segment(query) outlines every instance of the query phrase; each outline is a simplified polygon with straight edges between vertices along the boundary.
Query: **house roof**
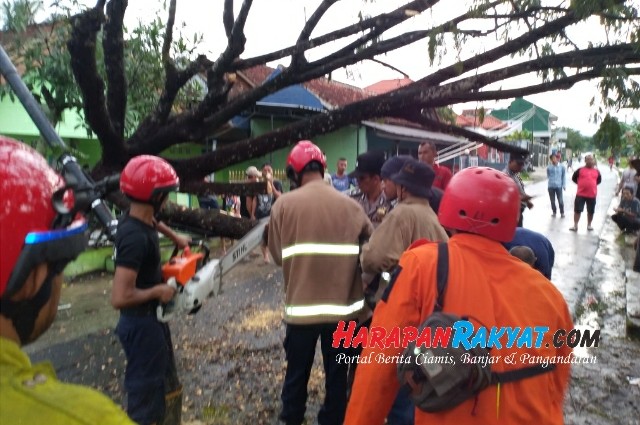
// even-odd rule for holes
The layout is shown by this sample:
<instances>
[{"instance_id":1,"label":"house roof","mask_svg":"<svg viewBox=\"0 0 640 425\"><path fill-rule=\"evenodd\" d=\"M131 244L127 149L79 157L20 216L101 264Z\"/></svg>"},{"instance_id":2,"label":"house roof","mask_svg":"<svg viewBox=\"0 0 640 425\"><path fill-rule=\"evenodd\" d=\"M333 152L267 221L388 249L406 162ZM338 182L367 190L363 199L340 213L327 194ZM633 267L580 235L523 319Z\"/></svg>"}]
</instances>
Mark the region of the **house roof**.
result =
<instances>
[{"instance_id":1,"label":"house roof","mask_svg":"<svg viewBox=\"0 0 640 425\"><path fill-rule=\"evenodd\" d=\"M456 118L455 125L461 127L470 127L475 128L479 127L486 130L497 130L506 128L508 124L495 117L490 115L487 115L486 114L481 124L478 116L474 116L475 111L471 111L473 114L464 114L469 111L463 111L463 115L457 115Z\"/></svg>"},{"instance_id":2,"label":"house roof","mask_svg":"<svg viewBox=\"0 0 640 425\"><path fill-rule=\"evenodd\" d=\"M521 129L530 131L534 133L543 132L551 132L550 123L558 118L546 110L522 98L517 98L505 109L498 109L491 111L491 115L503 121L508 121L533 109L534 113L532 117L523 121Z\"/></svg>"},{"instance_id":3,"label":"house roof","mask_svg":"<svg viewBox=\"0 0 640 425\"><path fill-rule=\"evenodd\" d=\"M255 104L262 106L270 106L285 107L321 111L325 109L323 103L319 98L306 88L299 84L286 87L274 93L267 95ZM277 68L268 76L266 80L273 79L282 72L281 68Z\"/></svg>"},{"instance_id":4,"label":"house roof","mask_svg":"<svg viewBox=\"0 0 640 425\"><path fill-rule=\"evenodd\" d=\"M299 85L311 93L328 109L333 109L347 105L354 102L368 98L371 94L360 88L324 78L318 78ZM271 76L276 70L276 69L263 65L259 65L237 72L238 76L240 77L244 84L235 84L231 91L230 96L235 97L248 90L261 84Z\"/></svg>"},{"instance_id":5,"label":"house roof","mask_svg":"<svg viewBox=\"0 0 640 425\"><path fill-rule=\"evenodd\" d=\"M410 84L414 82L414 81L408 78L399 79L383 80L378 82L364 88L364 90L374 94L382 94L405 86Z\"/></svg>"},{"instance_id":6,"label":"house roof","mask_svg":"<svg viewBox=\"0 0 640 425\"><path fill-rule=\"evenodd\" d=\"M465 138L459 137L438 132L428 131L423 129L413 128L409 128L404 125L397 125L387 124L370 121L363 121L362 124L368 127L378 130L383 135L400 136L409 141L413 141L418 143L428 140L443 144L455 144L468 142Z\"/></svg>"}]
</instances>

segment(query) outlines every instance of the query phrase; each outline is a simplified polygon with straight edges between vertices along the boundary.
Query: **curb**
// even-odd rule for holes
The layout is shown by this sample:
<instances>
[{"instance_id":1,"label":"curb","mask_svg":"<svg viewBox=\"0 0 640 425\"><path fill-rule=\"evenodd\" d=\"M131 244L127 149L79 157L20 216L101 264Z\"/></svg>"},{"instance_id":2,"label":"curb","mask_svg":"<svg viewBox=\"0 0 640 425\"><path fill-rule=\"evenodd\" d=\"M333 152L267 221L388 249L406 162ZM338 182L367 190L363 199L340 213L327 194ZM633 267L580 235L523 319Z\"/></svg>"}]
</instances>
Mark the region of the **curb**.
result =
<instances>
[{"instance_id":1,"label":"curb","mask_svg":"<svg viewBox=\"0 0 640 425\"><path fill-rule=\"evenodd\" d=\"M599 235L599 245L592 263L587 281L573 313L576 321L576 325L588 326L598 329L604 334L616 337L627 337L627 271L625 261L620 248L616 240L617 236L617 227L608 216ZM617 198L613 197L609 208L617 206Z\"/></svg>"}]
</instances>

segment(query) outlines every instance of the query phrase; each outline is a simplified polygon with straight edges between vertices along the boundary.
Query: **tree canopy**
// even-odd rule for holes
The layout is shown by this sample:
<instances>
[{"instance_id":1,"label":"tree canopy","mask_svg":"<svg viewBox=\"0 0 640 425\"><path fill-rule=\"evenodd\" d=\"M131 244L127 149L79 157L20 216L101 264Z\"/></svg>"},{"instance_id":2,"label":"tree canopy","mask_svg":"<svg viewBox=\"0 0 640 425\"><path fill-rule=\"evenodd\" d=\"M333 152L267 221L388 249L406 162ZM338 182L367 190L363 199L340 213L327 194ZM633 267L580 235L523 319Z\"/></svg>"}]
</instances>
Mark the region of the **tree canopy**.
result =
<instances>
[{"instance_id":1,"label":"tree canopy","mask_svg":"<svg viewBox=\"0 0 640 425\"><path fill-rule=\"evenodd\" d=\"M245 26L254 1L225 0L221 18L227 40L226 48L215 58L195 54L191 47L200 41L197 36L187 43L175 27L177 0L170 0L164 20L158 19L136 41L135 32L126 36L123 21L127 7L127 0L99 0L94 7L74 15L69 12L68 56L87 124L99 140L103 153L100 166L104 172L118 171L130 157L140 154L157 154L178 143L205 141L235 116L250 108L258 100L285 87L314 79L365 60L379 60L384 53L428 39L427 55L439 69L406 86L304 119L260 136L240 141L194 158L172 161L183 182L199 182L213 171L286 147L298 140L333 131L348 124L379 117L395 117L410 120L432 129L466 137L505 150L513 148L439 120L433 110L463 102L505 99L548 91L566 89L583 80L598 80L605 108L640 107L640 87L634 78L640 71L640 22L637 2L621 0L471 0L455 3L458 11L421 29L407 29L403 24L420 15L451 7L452 2L436 0L412 0L384 13L369 17L364 16L350 25L320 34L314 31L329 9L349 0L322 0L294 41L253 58L244 54L246 42ZM238 71L284 59L291 61L278 75L234 97L229 96ZM607 39L585 43L570 38L569 30L572 26L596 20L607 30ZM152 69L154 88L145 87L134 78L142 62L134 51L155 57L160 67ZM495 88L495 83L510 81L525 75L538 77L535 82L526 82L509 89ZM193 89L195 75L204 75L204 90ZM326 53L311 60L309 51L322 45ZM470 46L486 43L495 46L478 52ZM136 101L136 91L148 95L143 101Z\"/></svg>"}]
</instances>

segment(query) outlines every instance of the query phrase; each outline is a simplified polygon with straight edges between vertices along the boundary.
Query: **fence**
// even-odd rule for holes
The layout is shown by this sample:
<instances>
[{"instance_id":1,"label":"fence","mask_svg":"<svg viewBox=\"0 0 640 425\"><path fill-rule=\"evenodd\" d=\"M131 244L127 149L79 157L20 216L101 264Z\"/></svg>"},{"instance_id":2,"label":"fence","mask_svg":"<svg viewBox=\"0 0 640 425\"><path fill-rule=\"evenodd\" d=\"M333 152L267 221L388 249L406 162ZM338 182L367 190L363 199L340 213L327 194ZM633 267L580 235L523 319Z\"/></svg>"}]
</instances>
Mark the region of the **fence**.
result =
<instances>
[{"instance_id":1,"label":"fence","mask_svg":"<svg viewBox=\"0 0 640 425\"><path fill-rule=\"evenodd\" d=\"M233 183L240 183L246 181L246 176L245 171L241 170L230 170L228 173L228 182ZM275 180L280 180L284 184L287 179L286 174L286 169L273 169L273 176Z\"/></svg>"}]
</instances>

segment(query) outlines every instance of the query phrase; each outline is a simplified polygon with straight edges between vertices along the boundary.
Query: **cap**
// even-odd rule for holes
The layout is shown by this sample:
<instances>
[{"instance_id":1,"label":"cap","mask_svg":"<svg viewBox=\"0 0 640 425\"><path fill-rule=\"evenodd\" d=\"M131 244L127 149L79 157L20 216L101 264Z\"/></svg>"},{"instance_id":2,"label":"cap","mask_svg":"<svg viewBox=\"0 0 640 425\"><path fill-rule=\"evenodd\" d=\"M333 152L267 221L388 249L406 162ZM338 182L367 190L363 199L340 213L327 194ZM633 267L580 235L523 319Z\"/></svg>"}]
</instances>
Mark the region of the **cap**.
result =
<instances>
[{"instance_id":1,"label":"cap","mask_svg":"<svg viewBox=\"0 0 640 425\"><path fill-rule=\"evenodd\" d=\"M355 170L348 174L349 178L358 177L365 174L380 175L382 167L385 161L385 153L382 151L370 151L362 154L357 157Z\"/></svg>"},{"instance_id":2,"label":"cap","mask_svg":"<svg viewBox=\"0 0 640 425\"><path fill-rule=\"evenodd\" d=\"M261 173L255 166L251 166L247 168L245 173L247 176L260 177L261 177L262 174Z\"/></svg>"},{"instance_id":3,"label":"cap","mask_svg":"<svg viewBox=\"0 0 640 425\"><path fill-rule=\"evenodd\" d=\"M412 195L428 199L431 194L431 187L435 177L435 173L430 166L412 158L406 162L400 171L392 176L391 179L396 185L404 186Z\"/></svg>"},{"instance_id":4,"label":"cap","mask_svg":"<svg viewBox=\"0 0 640 425\"><path fill-rule=\"evenodd\" d=\"M412 159L412 157L408 155L401 155L397 156L394 156L386 160L382 166L380 174L381 178L388 179L392 176L400 171L402 167L408 160Z\"/></svg>"}]
</instances>

